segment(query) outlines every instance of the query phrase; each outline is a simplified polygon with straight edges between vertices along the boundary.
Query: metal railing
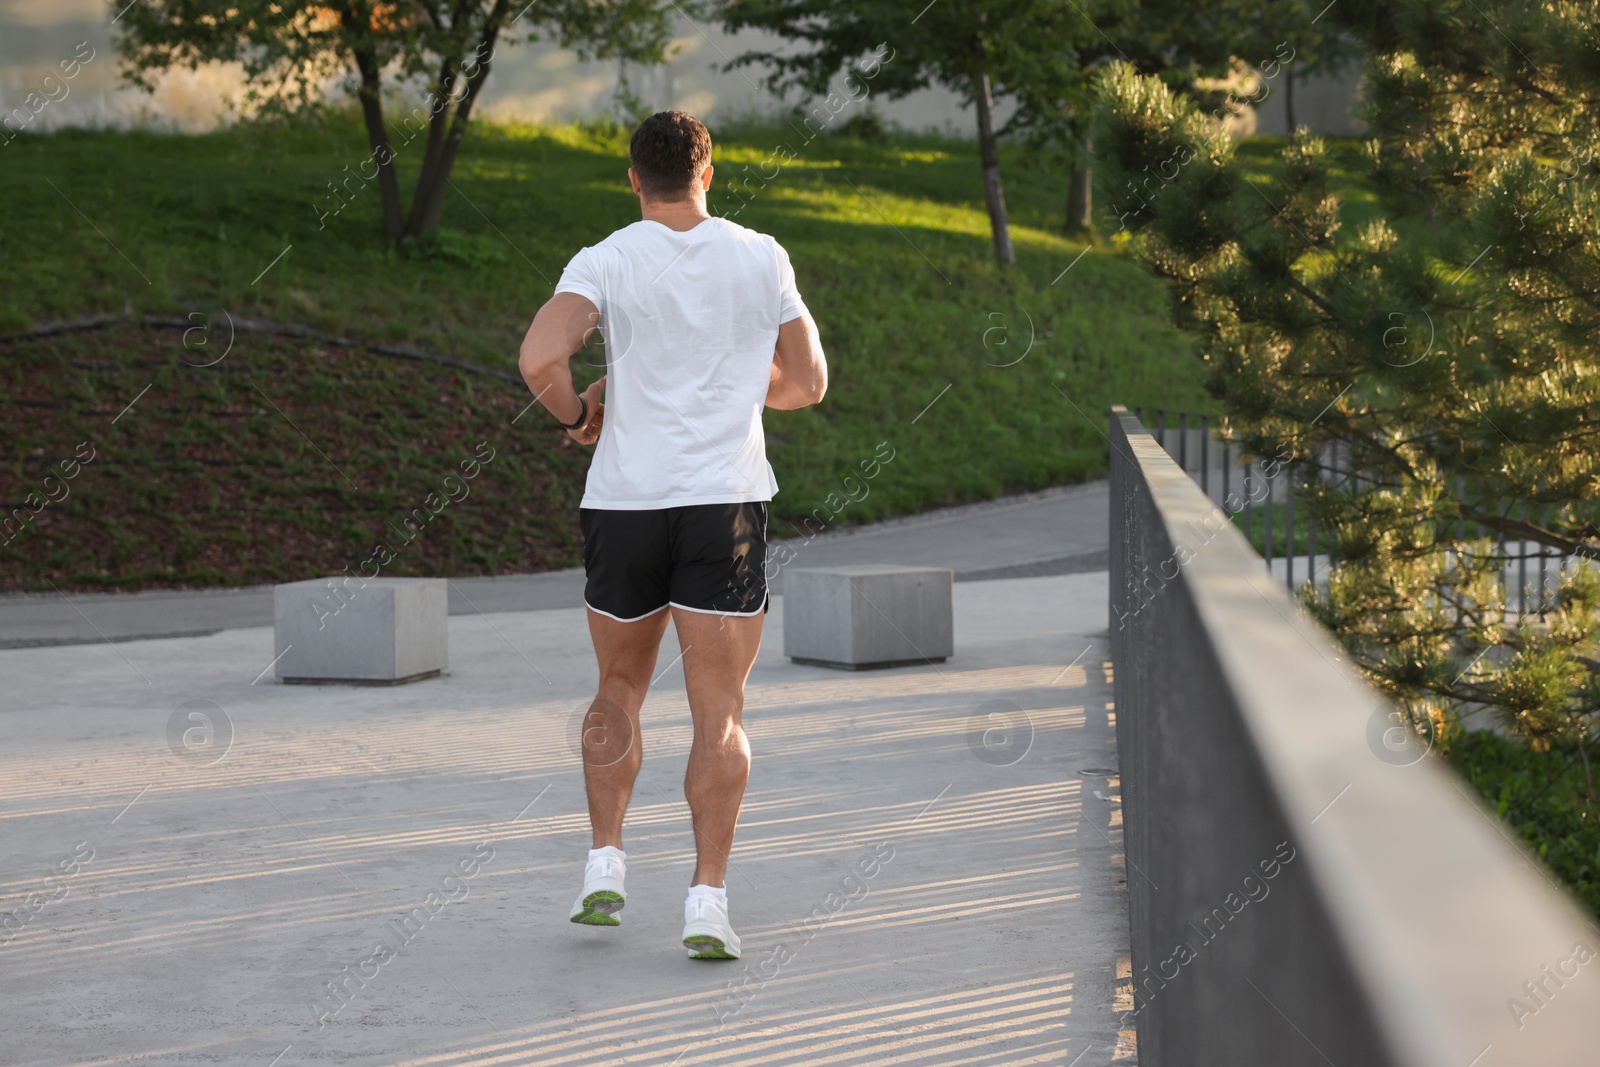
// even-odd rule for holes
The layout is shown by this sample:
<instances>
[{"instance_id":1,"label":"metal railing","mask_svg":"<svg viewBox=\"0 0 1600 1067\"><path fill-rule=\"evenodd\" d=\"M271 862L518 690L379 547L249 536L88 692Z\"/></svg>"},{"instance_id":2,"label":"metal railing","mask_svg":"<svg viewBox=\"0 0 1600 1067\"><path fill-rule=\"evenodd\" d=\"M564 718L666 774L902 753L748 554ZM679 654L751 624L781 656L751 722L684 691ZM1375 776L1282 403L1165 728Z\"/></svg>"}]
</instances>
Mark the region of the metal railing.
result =
<instances>
[{"instance_id":1,"label":"metal railing","mask_svg":"<svg viewBox=\"0 0 1600 1067\"><path fill-rule=\"evenodd\" d=\"M1300 540L1296 514L1298 488L1314 477L1338 483L1359 481L1360 473L1349 468L1346 456L1332 450L1315 469L1303 464L1283 463L1279 472L1267 477L1259 461L1216 432L1217 418L1206 414L1151 407L1147 424L1145 407L1136 406L1131 410L1144 428L1213 503L1238 520L1246 538L1254 544L1256 528L1260 526L1266 566L1292 590L1308 583L1325 582L1330 568L1338 563L1338 543L1331 531L1319 531L1314 513L1303 513L1304 540ZM1508 539L1505 533L1463 518L1457 525L1456 540L1493 540L1507 594L1507 609L1517 615L1533 615L1542 621L1553 606L1561 572L1588 564L1585 559L1536 542ZM1553 508L1546 503L1533 508L1524 501L1490 507L1549 529ZM1280 503L1283 517L1283 551L1279 551L1273 527ZM1250 483L1262 488L1259 502L1246 487Z\"/></svg>"},{"instance_id":2,"label":"metal railing","mask_svg":"<svg viewBox=\"0 0 1600 1067\"><path fill-rule=\"evenodd\" d=\"M1299 609L1238 531L1130 413L1114 407L1110 420L1110 613L1116 725L1132 951L1133 1011L1121 1028L1136 1028L1143 1067L1489 1067L1573 1067L1594 1062L1600 979L1588 973L1600 942L1593 923L1438 760L1423 755L1399 765L1383 736L1395 723L1392 706L1354 672L1332 640Z\"/></svg>"}]
</instances>

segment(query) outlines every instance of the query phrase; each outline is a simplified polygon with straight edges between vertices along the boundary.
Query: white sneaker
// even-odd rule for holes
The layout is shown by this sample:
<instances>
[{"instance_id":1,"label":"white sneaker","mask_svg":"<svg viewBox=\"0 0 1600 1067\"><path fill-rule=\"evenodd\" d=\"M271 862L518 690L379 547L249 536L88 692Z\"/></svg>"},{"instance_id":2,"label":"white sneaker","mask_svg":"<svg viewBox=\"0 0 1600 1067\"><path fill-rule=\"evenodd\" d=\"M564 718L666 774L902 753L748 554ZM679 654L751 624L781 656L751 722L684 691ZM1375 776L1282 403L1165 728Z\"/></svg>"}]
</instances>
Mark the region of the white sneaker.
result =
<instances>
[{"instance_id":1,"label":"white sneaker","mask_svg":"<svg viewBox=\"0 0 1600 1067\"><path fill-rule=\"evenodd\" d=\"M620 919L615 916L624 906L625 854L613 848L592 851L586 866L583 891L575 903L570 916L570 922L600 926L620 926Z\"/></svg>"},{"instance_id":2,"label":"white sneaker","mask_svg":"<svg viewBox=\"0 0 1600 1067\"><path fill-rule=\"evenodd\" d=\"M707 894L691 893L685 904L685 925L682 939L691 959L740 959L739 939L729 924L727 905Z\"/></svg>"}]
</instances>

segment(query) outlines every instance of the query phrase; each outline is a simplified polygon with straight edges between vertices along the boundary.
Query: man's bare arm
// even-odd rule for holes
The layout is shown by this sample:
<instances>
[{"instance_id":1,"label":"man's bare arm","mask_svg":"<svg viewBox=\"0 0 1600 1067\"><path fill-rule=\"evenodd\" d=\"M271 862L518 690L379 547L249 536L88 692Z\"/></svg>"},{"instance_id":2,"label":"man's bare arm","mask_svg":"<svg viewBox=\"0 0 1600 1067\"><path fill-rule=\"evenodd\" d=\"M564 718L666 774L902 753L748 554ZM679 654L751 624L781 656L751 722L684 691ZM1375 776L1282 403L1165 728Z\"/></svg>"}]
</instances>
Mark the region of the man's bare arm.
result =
<instances>
[{"instance_id":1,"label":"man's bare arm","mask_svg":"<svg viewBox=\"0 0 1600 1067\"><path fill-rule=\"evenodd\" d=\"M592 301L575 293L555 293L537 312L520 347L519 370L536 399L562 424L569 424L578 417L582 408L573 384L568 362L598 323L599 313ZM590 417L583 427L569 432L580 443L593 444L599 437L604 381L603 377L584 391Z\"/></svg>"},{"instance_id":2,"label":"man's bare arm","mask_svg":"<svg viewBox=\"0 0 1600 1067\"><path fill-rule=\"evenodd\" d=\"M808 311L802 311L800 316L782 324L779 329L766 406L782 410L791 410L819 403L825 395L828 382L827 366L816 325Z\"/></svg>"}]
</instances>

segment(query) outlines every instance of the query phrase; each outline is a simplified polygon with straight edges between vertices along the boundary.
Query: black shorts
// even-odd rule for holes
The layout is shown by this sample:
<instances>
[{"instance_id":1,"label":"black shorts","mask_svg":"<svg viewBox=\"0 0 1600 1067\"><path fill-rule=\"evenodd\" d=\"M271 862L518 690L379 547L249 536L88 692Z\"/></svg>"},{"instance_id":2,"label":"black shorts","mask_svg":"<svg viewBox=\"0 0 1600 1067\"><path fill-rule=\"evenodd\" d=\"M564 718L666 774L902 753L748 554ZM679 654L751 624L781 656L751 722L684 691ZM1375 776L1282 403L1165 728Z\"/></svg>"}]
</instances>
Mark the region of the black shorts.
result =
<instances>
[{"instance_id":1,"label":"black shorts","mask_svg":"<svg viewBox=\"0 0 1600 1067\"><path fill-rule=\"evenodd\" d=\"M580 509L580 525L584 536L585 602L593 610L623 622L636 621L672 606L703 613L753 615L767 611L768 596L765 569L768 502L748 502L682 506L648 510Z\"/></svg>"}]
</instances>

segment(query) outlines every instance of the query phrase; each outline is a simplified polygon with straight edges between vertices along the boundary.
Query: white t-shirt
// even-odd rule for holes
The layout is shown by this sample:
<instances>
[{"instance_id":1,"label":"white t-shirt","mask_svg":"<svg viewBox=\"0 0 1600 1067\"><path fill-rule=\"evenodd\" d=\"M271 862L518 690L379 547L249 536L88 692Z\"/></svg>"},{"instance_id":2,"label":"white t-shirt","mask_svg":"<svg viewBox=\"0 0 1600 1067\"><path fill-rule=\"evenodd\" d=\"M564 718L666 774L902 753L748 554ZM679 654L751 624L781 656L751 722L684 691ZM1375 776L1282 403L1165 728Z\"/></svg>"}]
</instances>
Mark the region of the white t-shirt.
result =
<instances>
[{"instance_id":1,"label":"white t-shirt","mask_svg":"<svg viewBox=\"0 0 1600 1067\"><path fill-rule=\"evenodd\" d=\"M773 238L715 216L682 233L653 220L641 220L582 250L570 261L554 291L583 295L598 307L608 361L603 430L595 449L581 506L600 509L639 510L705 504L770 500L778 487L765 453L762 416L780 324L801 316L804 310L787 253Z\"/></svg>"}]
</instances>

